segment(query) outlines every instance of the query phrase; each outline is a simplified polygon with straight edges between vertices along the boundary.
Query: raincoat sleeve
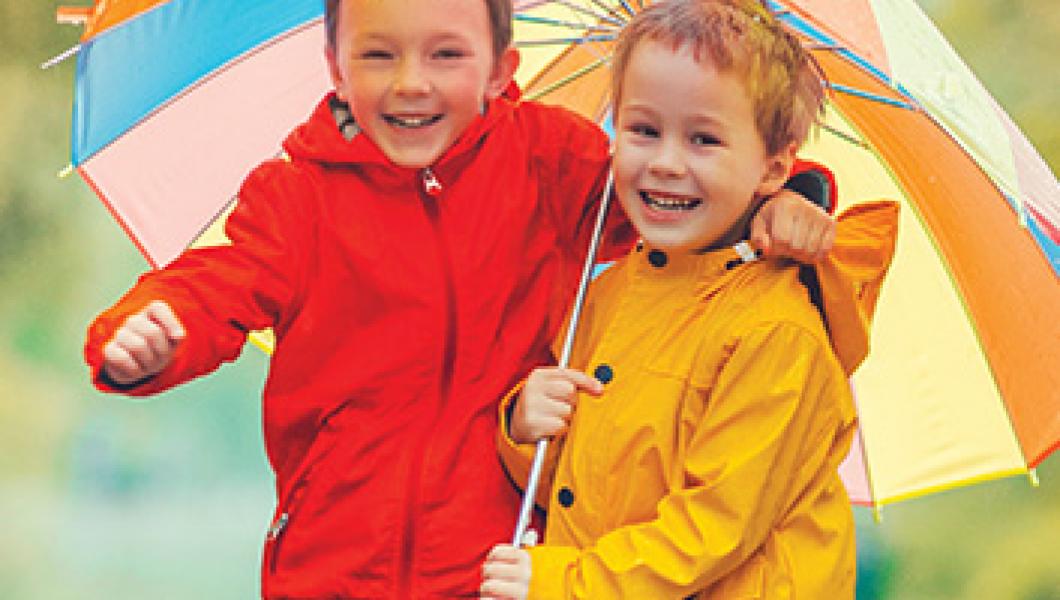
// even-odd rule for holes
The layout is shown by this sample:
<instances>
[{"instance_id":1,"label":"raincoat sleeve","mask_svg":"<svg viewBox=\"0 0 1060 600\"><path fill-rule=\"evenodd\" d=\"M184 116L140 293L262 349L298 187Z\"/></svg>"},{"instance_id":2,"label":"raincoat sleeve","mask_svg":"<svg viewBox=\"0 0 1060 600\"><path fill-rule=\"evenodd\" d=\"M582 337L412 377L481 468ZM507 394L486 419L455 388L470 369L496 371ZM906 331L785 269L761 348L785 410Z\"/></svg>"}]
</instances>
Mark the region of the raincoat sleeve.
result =
<instances>
[{"instance_id":1,"label":"raincoat sleeve","mask_svg":"<svg viewBox=\"0 0 1060 600\"><path fill-rule=\"evenodd\" d=\"M142 276L137 284L112 307L100 315L89 327L84 352L94 385L102 391L140 396L153 394L213 370L223 362L234 360L238 355L249 332L281 324L296 294L303 250L311 245L307 241L310 218L302 213L306 193L298 184L291 165L267 163L250 175L241 189L239 199L225 226L228 245L189 250L170 265ZM133 315L156 299L169 304L185 328L187 336L179 345L168 367L154 376L131 386L115 386L102 372L102 350L129 316Z\"/></svg>"},{"instance_id":2,"label":"raincoat sleeve","mask_svg":"<svg viewBox=\"0 0 1060 600\"><path fill-rule=\"evenodd\" d=\"M838 217L835 244L825 259L814 268L806 271L808 277L805 281L824 314L833 348L846 374L851 375L864 359L869 349L869 331L881 285L893 257L897 236L899 205L892 201L877 201L852 206Z\"/></svg>"},{"instance_id":3,"label":"raincoat sleeve","mask_svg":"<svg viewBox=\"0 0 1060 600\"><path fill-rule=\"evenodd\" d=\"M721 580L755 553L817 472L828 467L833 470L847 452L856 422L847 384L821 336L792 323L767 323L758 325L730 345L731 353L717 374L700 424L692 435L683 464L685 486L660 499L654 520L614 529L585 549L547 545L530 548L532 571L529 599L607 598L683 598Z\"/></svg>"},{"instance_id":4,"label":"raincoat sleeve","mask_svg":"<svg viewBox=\"0 0 1060 600\"><path fill-rule=\"evenodd\" d=\"M537 444L524 444L516 442L509 434L510 418L515 403L524 386L524 381L511 390L501 401L497 439L498 451L503 464L511 479L522 490L527 482ZM543 465L535 500L536 505L547 511L552 486L552 482L558 458L562 449L564 438L559 436L550 442Z\"/></svg>"}]
</instances>

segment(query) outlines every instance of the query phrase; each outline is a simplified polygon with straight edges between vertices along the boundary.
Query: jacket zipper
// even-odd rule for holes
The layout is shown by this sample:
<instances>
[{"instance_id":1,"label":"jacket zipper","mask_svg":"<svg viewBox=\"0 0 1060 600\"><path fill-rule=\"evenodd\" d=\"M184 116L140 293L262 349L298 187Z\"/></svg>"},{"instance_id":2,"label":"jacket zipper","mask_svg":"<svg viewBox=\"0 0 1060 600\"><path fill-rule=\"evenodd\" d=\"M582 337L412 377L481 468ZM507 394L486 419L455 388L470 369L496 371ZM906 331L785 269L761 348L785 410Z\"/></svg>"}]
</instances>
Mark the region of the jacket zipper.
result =
<instances>
[{"instance_id":1,"label":"jacket zipper","mask_svg":"<svg viewBox=\"0 0 1060 600\"><path fill-rule=\"evenodd\" d=\"M337 444L337 440L320 447L312 447L292 476L293 484L282 495L278 500L277 509L279 513L274 519L267 530L266 539L266 550L270 575L276 575L280 547L287 529L299 506L300 499L309 483L316 466L322 462ZM346 408L348 401L343 403L325 418L331 418L338 412Z\"/></svg>"},{"instance_id":2,"label":"jacket zipper","mask_svg":"<svg viewBox=\"0 0 1060 600\"><path fill-rule=\"evenodd\" d=\"M268 563L270 574L276 575L280 547L283 541L283 537L292 517L298 497L302 492L302 488L307 484L308 471L300 479L282 499L279 504L280 514L276 516L268 528L266 538L271 547L269 548Z\"/></svg>"},{"instance_id":3,"label":"jacket zipper","mask_svg":"<svg viewBox=\"0 0 1060 600\"><path fill-rule=\"evenodd\" d=\"M437 198L443 190L443 187L430 167L427 167L422 170L422 175L423 189L426 194L432 198Z\"/></svg>"},{"instance_id":4,"label":"jacket zipper","mask_svg":"<svg viewBox=\"0 0 1060 600\"><path fill-rule=\"evenodd\" d=\"M446 305L446 317L448 324L445 333L438 397L433 418L424 422L425 429L409 465L408 484L409 495L405 510L405 528L402 542L397 584L400 598L411 598L413 566L417 536L416 524L424 462L436 429L433 425L440 419L445 401L449 394L454 368L456 349L456 301L451 260L440 227L439 211L436 201L444 189L433 172L428 166L422 172L425 213L435 230L439 252L440 269L445 279Z\"/></svg>"}]
</instances>

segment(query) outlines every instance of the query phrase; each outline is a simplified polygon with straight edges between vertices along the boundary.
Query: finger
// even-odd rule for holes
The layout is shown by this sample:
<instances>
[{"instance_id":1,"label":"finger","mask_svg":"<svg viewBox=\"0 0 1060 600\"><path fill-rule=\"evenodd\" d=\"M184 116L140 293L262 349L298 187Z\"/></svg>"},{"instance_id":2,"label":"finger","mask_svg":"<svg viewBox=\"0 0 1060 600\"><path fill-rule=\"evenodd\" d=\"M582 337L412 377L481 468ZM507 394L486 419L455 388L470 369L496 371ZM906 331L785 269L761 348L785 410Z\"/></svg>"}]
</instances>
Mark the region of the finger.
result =
<instances>
[{"instance_id":1,"label":"finger","mask_svg":"<svg viewBox=\"0 0 1060 600\"><path fill-rule=\"evenodd\" d=\"M185 337L186 332L181 322L167 302L160 301L153 301L146 308L144 312L147 317L159 325L171 342L176 342L181 340Z\"/></svg>"},{"instance_id":2,"label":"finger","mask_svg":"<svg viewBox=\"0 0 1060 600\"><path fill-rule=\"evenodd\" d=\"M521 586L518 582L491 579L483 581L480 587L480 597L485 598L494 598L508 600L522 597L520 590Z\"/></svg>"},{"instance_id":3,"label":"finger","mask_svg":"<svg viewBox=\"0 0 1060 600\"><path fill-rule=\"evenodd\" d=\"M144 341L150 349L152 355L149 360L155 360L159 357L168 354L171 348L171 344L165 332L160 325L152 320L142 312L128 318L121 328L134 334Z\"/></svg>"},{"instance_id":4,"label":"finger","mask_svg":"<svg viewBox=\"0 0 1060 600\"><path fill-rule=\"evenodd\" d=\"M547 437L553 437L561 435L566 432L568 425L567 421L561 418L554 416L538 416L528 422L526 428L529 436L535 440Z\"/></svg>"},{"instance_id":5,"label":"finger","mask_svg":"<svg viewBox=\"0 0 1060 600\"><path fill-rule=\"evenodd\" d=\"M764 219L759 213L752 221L751 230L749 241L753 248L760 251L764 255L770 254L772 240L767 231Z\"/></svg>"},{"instance_id":6,"label":"finger","mask_svg":"<svg viewBox=\"0 0 1060 600\"><path fill-rule=\"evenodd\" d=\"M594 395L599 395L603 393L603 384L596 378L581 371L570 369L566 369L565 374L569 377L569 381L579 389Z\"/></svg>"},{"instance_id":7,"label":"finger","mask_svg":"<svg viewBox=\"0 0 1060 600\"><path fill-rule=\"evenodd\" d=\"M513 563L518 561L519 557L519 550L508 544L496 544L491 550L488 555L488 560L492 561Z\"/></svg>"},{"instance_id":8,"label":"finger","mask_svg":"<svg viewBox=\"0 0 1060 600\"><path fill-rule=\"evenodd\" d=\"M814 224L812 228L807 235L804 251L806 258L805 262L810 263L815 262L820 254L822 245L827 231L827 224L824 222L819 222Z\"/></svg>"},{"instance_id":9,"label":"finger","mask_svg":"<svg viewBox=\"0 0 1060 600\"><path fill-rule=\"evenodd\" d=\"M793 258L804 260L809 241L810 235L814 227L812 222L800 216L796 216L793 220L791 230L790 243L793 253Z\"/></svg>"},{"instance_id":10,"label":"finger","mask_svg":"<svg viewBox=\"0 0 1060 600\"><path fill-rule=\"evenodd\" d=\"M789 213L782 213L776 212L771 226L769 254L775 256L790 253L793 230L795 226L795 221Z\"/></svg>"},{"instance_id":11,"label":"finger","mask_svg":"<svg viewBox=\"0 0 1060 600\"><path fill-rule=\"evenodd\" d=\"M542 430L542 435L546 437L558 437L564 435L568 430L570 420L558 417L553 417L543 421Z\"/></svg>"},{"instance_id":12,"label":"finger","mask_svg":"<svg viewBox=\"0 0 1060 600\"><path fill-rule=\"evenodd\" d=\"M830 253L834 245L836 236L836 225L834 221L829 223L825 230L823 238L815 260L820 261L824 260L826 256Z\"/></svg>"},{"instance_id":13,"label":"finger","mask_svg":"<svg viewBox=\"0 0 1060 600\"><path fill-rule=\"evenodd\" d=\"M125 349L115 342L111 342L103 347L103 362L102 369L111 380L122 385L134 382L146 376L139 364Z\"/></svg>"},{"instance_id":14,"label":"finger","mask_svg":"<svg viewBox=\"0 0 1060 600\"><path fill-rule=\"evenodd\" d=\"M575 394L576 388L575 384L568 379L561 376L552 379L542 386L542 390L547 397L551 399L566 402L572 402Z\"/></svg>"},{"instance_id":15,"label":"finger","mask_svg":"<svg viewBox=\"0 0 1060 600\"><path fill-rule=\"evenodd\" d=\"M147 375L151 367L158 362L155 351L148 341L133 329L127 326L128 322L114 335L113 342L117 344L134 359L140 369Z\"/></svg>"},{"instance_id":16,"label":"finger","mask_svg":"<svg viewBox=\"0 0 1060 600\"><path fill-rule=\"evenodd\" d=\"M573 412L573 403L561 402L557 402L553 401L546 408L546 414L565 423L569 422L571 416Z\"/></svg>"}]
</instances>

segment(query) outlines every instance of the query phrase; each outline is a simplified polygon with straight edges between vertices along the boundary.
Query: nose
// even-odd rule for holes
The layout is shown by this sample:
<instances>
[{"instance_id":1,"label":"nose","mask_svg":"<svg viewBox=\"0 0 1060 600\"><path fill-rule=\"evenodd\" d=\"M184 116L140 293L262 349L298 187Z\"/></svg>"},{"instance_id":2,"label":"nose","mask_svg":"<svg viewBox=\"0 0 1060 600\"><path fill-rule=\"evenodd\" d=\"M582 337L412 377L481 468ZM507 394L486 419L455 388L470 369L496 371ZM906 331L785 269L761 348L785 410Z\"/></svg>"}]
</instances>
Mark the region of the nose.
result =
<instances>
[{"instance_id":1,"label":"nose","mask_svg":"<svg viewBox=\"0 0 1060 600\"><path fill-rule=\"evenodd\" d=\"M398 95L407 96L419 96L426 95L430 90L430 85L423 68L419 61L410 58L400 62L394 83L394 90Z\"/></svg>"},{"instance_id":2,"label":"nose","mask_svg":"<svg viewBox=\"0 0 1060 600\"><path fill-rule=\"evenodd\" d=\"M664 138L657 147L657 151L651 156L648 165L649 172L656 177L669 179L683 177L687 171L680 145L676 140Z\"/></svg>"}]
</instances>

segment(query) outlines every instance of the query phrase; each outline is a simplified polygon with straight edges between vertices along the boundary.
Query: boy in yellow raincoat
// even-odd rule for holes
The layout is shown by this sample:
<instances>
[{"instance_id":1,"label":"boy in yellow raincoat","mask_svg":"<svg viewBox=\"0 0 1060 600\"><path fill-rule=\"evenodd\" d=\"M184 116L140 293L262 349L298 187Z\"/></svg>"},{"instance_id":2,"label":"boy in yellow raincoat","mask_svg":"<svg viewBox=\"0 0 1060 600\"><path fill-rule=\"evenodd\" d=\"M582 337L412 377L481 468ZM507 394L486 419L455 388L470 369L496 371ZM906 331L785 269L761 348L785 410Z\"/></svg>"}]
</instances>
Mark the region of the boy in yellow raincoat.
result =
<instances>
[{"instance_id":1,"label":"boy in yellow raincoat","mask_svg":"<svg viewBox=\"0 0 1060 600\"><path fill-rule=\"evenodd\" d=\"M621 35L614 61L616 129L614 171L617 197L642 237L641 245L600 277L591 288L571 362L575 369L537 368L502 406L501 455L515 481L524 481L536 439L561 435L548 458L539 504L549 507L544 544L527 550L496 546L483 568L483 598L595 599L768 598L831 600L854 597L855 550L852 508L836 469L847 453L857 424L847 377L865 354L867 321L893 251L897 206L882 202L862 206L840 218L858 219L862 246L837 238L835 254L848 260L819 265L815 276L789 260L759 259L742 241L757 204L784 184L796 152L822 108L823 88L813 64L797 40L754 0L665 0L641 12ZM848 302L814 300L819 278L832 286L841 267L856 287Z\"/></svg>"}]
</instances>

